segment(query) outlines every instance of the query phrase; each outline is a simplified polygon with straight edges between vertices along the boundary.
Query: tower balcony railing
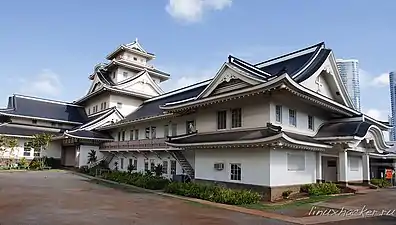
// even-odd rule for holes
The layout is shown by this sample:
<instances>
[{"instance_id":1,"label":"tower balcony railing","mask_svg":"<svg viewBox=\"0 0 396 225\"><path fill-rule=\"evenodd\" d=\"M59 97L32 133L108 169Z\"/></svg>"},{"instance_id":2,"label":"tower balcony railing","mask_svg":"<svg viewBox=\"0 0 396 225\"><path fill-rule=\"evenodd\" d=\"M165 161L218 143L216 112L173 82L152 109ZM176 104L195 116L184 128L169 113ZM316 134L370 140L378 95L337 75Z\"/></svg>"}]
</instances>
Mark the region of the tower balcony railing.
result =
<instances>
[{"instance_id":1,"label":"tower balcony railing","mask_svg":"<svg viewBox=\"0 0 396 225\"><path fill-rule=\"evenodd\" d=\"M165 142L168 139L164 138L157 138L155 139L149 139L137 140L119 141L105 142L100 145L100 149L103 150L136 150L155 149L162 149L169 148L169 146L167 146Z\"/></svg>"}]
</instances>

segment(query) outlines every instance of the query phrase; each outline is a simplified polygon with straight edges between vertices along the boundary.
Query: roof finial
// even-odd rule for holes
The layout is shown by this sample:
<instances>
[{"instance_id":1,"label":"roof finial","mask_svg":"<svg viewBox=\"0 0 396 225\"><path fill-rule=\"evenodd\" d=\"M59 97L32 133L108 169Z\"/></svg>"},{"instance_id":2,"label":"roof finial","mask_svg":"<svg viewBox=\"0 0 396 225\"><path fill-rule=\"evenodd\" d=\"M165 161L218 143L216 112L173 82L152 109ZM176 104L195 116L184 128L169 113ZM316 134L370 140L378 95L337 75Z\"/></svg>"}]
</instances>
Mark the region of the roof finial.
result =
<instances>
[{"instance_id":1,"label":"roof finial","mask_svg":"<svg viewBox=\"0 0 396 225\"><path fill-rule=\"evenodd\" d=\"M136 36L135 41L136 42L138 42L138 38Z\"/></svg>"}]
</instances>

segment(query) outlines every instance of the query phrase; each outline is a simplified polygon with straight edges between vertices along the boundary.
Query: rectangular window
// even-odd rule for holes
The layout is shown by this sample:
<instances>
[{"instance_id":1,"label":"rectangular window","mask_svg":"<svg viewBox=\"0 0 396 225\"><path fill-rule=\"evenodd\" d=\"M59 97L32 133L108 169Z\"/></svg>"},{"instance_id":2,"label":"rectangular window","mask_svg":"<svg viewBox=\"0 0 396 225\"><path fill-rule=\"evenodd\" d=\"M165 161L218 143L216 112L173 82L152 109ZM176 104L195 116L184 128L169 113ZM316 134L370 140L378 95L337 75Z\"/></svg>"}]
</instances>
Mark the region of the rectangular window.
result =
<instances>
[{"instance_id":1,"label":"rectangular window","mask_svg":"<svg viewBox=\"0 0 396 225\"><path fill-rule=\"evenodd\" d=\"M169 136L169 125L164 125L164 137L167 138L165 137Z\"/></svg>"},{"instance_id":2,"label":"rectangular window","mask_svg":"<svg viewBox=\"0 0 396 225\"><path fill-rule=\"evenodd\" d=\"M231 163L230 166L230 180L242 181L241 180L241 164L239 163Z\"/></svg>"},{"instance_id":3,"label":"rectangular window","mask_svg":"<svg viewBox=\"0 0 396 225\"><path fill-rule=\"evenodd\" d=\"M103 103L102 101L100 109L103 110Z\"/></svg>"},{"instance_id":4,"label":"rectangular window","mask_svg":"<svg viewBox=\"0 0 396 225\"><path fill-rule=\"evenodd\" d=\"M135 129L135 133L134 137L135 135L135 140L139 140L139 130L137 129Z\"/></svg>"},{"instance_id":5,"label":"rectangular window","mask_svg":"<svg viewBox=\"0 0 396 225\"><path fill-rule=\"evenodd\" d=\"M296 110L290 109L289 110L289 125L297 127L296 126Z\"/></svg>"},{"instance_id":6,"label":"rectangular window","mask_svg":"<svg viewBox=\"0 0 396 225\"><path fill-rule=\"evenodd\" d=\"M98 105L95 105L95 112L98 112Z\"/></svg>"},{"instance_id":7,"label":"rectangular window","mask_svg":"<svg viewBox=\"0 0 396 225\"><path fill-rule=\"evenodd\" d=\"M171 171L170 170L171 174L171 175L175 175L176 173L176 161L174 160L170 160L170 165L171 169L170 167Z\"/></svg>"},{"instance_id":8,"label":"rectangular window","mask_svg":"<svg viewBox=\"0 0 396 225\"><path fill-rule=\"evenodd\" d=\"M121 135L121 141L125 141L125 131L122 131L121 133L122 137Z\"/></svg>"},{"instance_id":9,"label":"rectangular window","mask_svg":"<svg viewBox=\"0 0 396 225\"><path fill-rule=\"evenodd\" d=\"M124 105L120 102L117 102L117 107L118 109L122 109L122 105Z\"/></svg>"},{"instance_id":10,"label":"rectangular window","mask_svg":"<svg viewBox=\"0 0 396 225\"><path fill-rule=\"evenodd\" d=\"M118 141L121 141L121 132L118 132Z\"/></svg>"},{"instance_id":11,"label":"rectangular window","mask_svg":"<svg viewBox=\"0 0 396 225\"><path fill-rule=\"evenodd\" d=\"M130 139L128 140L134 140L134 130L130 130Z\"/></svg>"},{"instance_id":12,"label":"rectangular window","mask_svg":"<svg viewBox=\"0 0 396 225\"><path fill-rule=\"evenodd\" d=\"M151 171L154 171L155 169L155 160L154 159L150 159L150 167Z\"/></svg>"},{"instance_id":13,"label":"rectangular window","mask_svg":"<svg viewBox=\"0 0 396 225\"><path fill-rule=\"evenodd\" d=\"M162 168L163 175L164 174L168 174L168 161L163 161Z\"/></svg>"},{"instance_id":14,"label":"rectangular window","mask_svg":"<svg viewBox=\"0 0 396 225\"><path fill-rule=\"evenodd\" d=\"M171 134L172 136L176 136L177 134L177 125L178 124L174 123L171 125Z\"/></svg>"},{"instance_id":15,"label":"rectangular window","mask_svg":"<svg viewBox=\"0 0 396 225\"><path fill-rule=\"evenodd\" d=\"M147 127L145 130L145 138L148 139L150 138L150 127Z\"/></svg>"},{"instance_id":16,"label":"rectangular window","mask_svg":"<svg viewBox=\"0 0 396 225\"><path fill-rule=\"evenodd\" d=\"M133 159L131 157L128 161L128 166L133 165ZM135 169L136 169L136 168L135 167Z\"/></svg>"},{"instance_id":17,"label":"rectangular window","mask_svg":"<svg viewBox=\"0 0 396 225\"><path fill-rule=\"evenodd\" d=\"M349 157L349 163L350 171L359 171L359 159L355 157Z\"/></svg>"},{"instance_id":18,"label":"rectangular window","mask_svg":"<svg viewBox=\"0 0 396 225\"><path fill-rule=\"evenodd\" d=\"M123 72L123 74L124 78L128 77L128 72Z\"/></svg>"},{"instance_id":19,"label":"rectangular window","mask_svg":"<svg viewBox=\"0 0 396 225\"><path fill-rule=\"evenodd\" d=\"M92 113L95 113L95 107L93 105L92 109Z\"/></svg>"},{"instance_id":20,"label":"rectangular window","mask_svg":"<svg viewBox=\"0 0 396 225\"><path fill-rule=\"evenodd\" d=\"M120 161L120 169L123 169L124 167L124 158L121 158Z\"/></svg>"},{"instance_id":21,"label":"rectangular window","mask_svg":"<svg viewBox=\"0 0 396 225\"><path fill-rule=\"evenodd\" d=\"M37 120L32 120L32 124L37 124Z\"/></svg>"},{"instance_id":22,"label":"rectangular window","mask_svg":"<svg viewBox=\"0 0 396 225\"><path fill-rule=\"evenodd\" d=\"M276 105L276 122L282 123L282 106L280 105Z\"/></svg>"},{"instance_id":23,"label":"rectangular window","mask_svg":"<svg viewBox=\"0 0 396 225\"><path fill-rule=\"evenodd\" d=\"M242 125L242 119L241 108L236 108L238 109L233 109L231 110L232 120L232 126L230 127L234 128L241 127Z\"/></svg>"},{"instance_id":24,"label":"rectangular window","mask_svg":"<svg viewBox=\"0 0 396 225\"><path fill-rule=\"evenodd\" d=\"M103 102L103 108L106 109L107 105L107 103L105 102Z\"/></svg>"},{"instance_id":25,"label":"rectangular window","mask_svg":"<svg viewBox=\"0 0 396 225\"><path fill-rule=\"evenodd\" d=\"M217 129L226 129L227 125L226 127L227 119L227 111L225 110L221 111L218 111L217 114Z\"/></svg>"},{"instance_id":26,"label":"rectangular window","mask_svg":"<svg viewBox=\"0 0 396 225\"><path fill-rule=\"evenodd\" d=\"M134 170L137 170L138 160L136 159L133 160Z\"/></svg>"},{"instance_id":27,"label":"rectangular window","mask_svg":"<svg viewBox=\"0 0 396 225\"><path fill-rule=\"evenodd\" d=\"M88 115L92 114L91 113L91 109L89 107L88 109Z\"/></svg>"},{"instance_id":28,"label":"rectangular window","mask_svg":"<svg viewBox=\"0 0 396 225\"><path fill-rule=\"evenodd\" d=\"M308 115L308 129L313 130L314 130L314 117L310 115Z\"/></svg>"},{"instance_id":29,"label":"rectangular window","mask_svg":"<svg viewBox=\"0 0 396 225\"><path fill-rule=\"evenodd\" d=\"M305 171L305 154L303 153L287 153L287 163L288 171Z\"/></svg>"},{"instance_id":30,"label":"rectangular window","mask_svg":"<svg viewBox=\"0 0 396 225\"><path fill-rule=\"evenodd\" d=\"M40 157L41 155L41 147L35 147L34 150L34 157Z\"/></svg>"},{"instance_id":31,"label":"rectangular window","mask_svg":"<svg viewBox=\"0 0 396 225\"><path fill-rule=\"evenodd\" d=\"M22 155L27 156L31 156L32 144L32 142L25 142L24 145L24 154Z\"/></svg>"},{"instance_id":32,"label":"rectangular window","mask_svg":"<svg viewBox=\"0 0 396 225\"><path fill-rule=\"evenodd\" d=\"M195 132L195 122L193 121L187 121L186 124L186 133L189 134Z\"/></svg>"},{"instance_id":33,"label":"rectangular window","mask_svg":"<svg viewBox=\"0 0 396 225\"><path fill-rule=\"evenodd\" d=\"M154 127L151 127L151 139L155 139L156 137L156 127L152 126Z\"/></svg>"},{"instance_id":34,"label":"rectangular window","mask_svg":"<svg viewBox=\"0 0 396 225\"><path fill-rule=\"evenodd\" d=\"M149 164L147 159L145 159L144 162L144 169L145 171L149 171Z\"/></svg>"},{"instance_id":35,"label":"rectangular window","mask_svg":"<svg viewBox=\"0 0 396 225\"><path fill-rule=\"evenodd\" d=\"M113 71L113 79L115 79L116 75L115 71L114 73Z\"/></svg>"}]
</instances>

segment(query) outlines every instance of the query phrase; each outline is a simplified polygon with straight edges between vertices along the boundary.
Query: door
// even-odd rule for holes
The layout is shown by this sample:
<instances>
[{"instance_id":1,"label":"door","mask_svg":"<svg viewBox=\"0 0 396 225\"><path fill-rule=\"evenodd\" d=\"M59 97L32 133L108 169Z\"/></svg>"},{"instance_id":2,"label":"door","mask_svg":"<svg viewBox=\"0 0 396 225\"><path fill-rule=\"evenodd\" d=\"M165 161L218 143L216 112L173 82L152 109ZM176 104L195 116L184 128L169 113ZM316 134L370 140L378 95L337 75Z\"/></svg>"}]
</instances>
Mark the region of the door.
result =
<instances>
[{"instance_id":1,"label":"door","mask_svg":"<svg viewBox=\"0 0 396 225\"><path fill-rule=\"evenodd\" d=\"M327 160L325 160L324 173L324 180L327 182L337 182L337 159L335 158L327 158Z\"/></svg>"}]
</instances>

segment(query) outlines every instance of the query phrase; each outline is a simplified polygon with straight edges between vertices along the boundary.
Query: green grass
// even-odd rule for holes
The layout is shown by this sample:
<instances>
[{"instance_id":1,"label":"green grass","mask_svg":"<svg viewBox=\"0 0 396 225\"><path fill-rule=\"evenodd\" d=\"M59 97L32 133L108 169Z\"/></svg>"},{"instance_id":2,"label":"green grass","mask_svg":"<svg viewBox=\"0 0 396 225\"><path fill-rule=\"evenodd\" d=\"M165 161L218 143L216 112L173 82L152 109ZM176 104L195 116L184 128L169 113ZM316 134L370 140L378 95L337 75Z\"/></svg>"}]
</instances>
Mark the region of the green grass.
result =
<instances>
[{"instance_id":1,"label":"green grass","mask_svg":"<svg viewBox=\"0 0 396 225\"><path fill-rule=\"evenodd\" d=\"M314 202L315 203L330 200L330 199L343 197L345 196L313 196L308 199L298 200L283 204L275 204L267 203L269 204L261 203L255 204L245 205L242 207L253 209L269 211L273 211L282 209L303 208L310 208Z\"/></svg>"}]
</instances>

